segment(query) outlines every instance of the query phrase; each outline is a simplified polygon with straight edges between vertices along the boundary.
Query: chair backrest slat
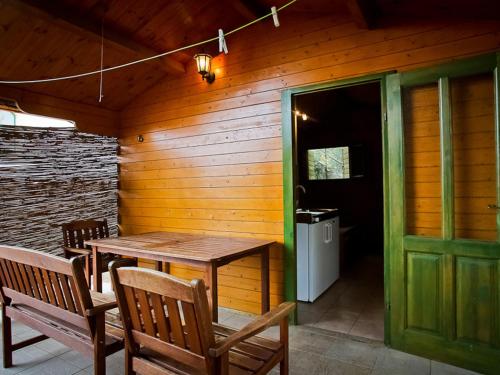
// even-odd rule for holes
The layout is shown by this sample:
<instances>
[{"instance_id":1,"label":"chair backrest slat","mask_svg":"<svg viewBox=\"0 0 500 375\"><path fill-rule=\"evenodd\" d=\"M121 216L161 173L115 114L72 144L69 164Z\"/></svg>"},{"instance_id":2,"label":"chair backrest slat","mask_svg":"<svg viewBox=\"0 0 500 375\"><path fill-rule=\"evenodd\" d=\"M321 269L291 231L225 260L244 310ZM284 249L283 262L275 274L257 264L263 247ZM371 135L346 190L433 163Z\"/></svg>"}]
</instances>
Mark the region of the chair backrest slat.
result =
<instances>
[{"instance_id":1,"label":"chair backrest slat","mask_svg":"<svg viewBox=\"0 0 500 375\"><path fill-rule=\"evenodd\" d=\"M38 288L37 282L36 282L32 267L28 265L24 265L29 281L30 286L32 287L33 297L35 297L37 299L41 299L40 296L40 292Z\"/></svg>"},{"instance_id":2,"label":"chair backrest slat","mask_svg":"<svg viewBox=\"0 0 500 375\"><path fill-rule=\"evenodd\" d=\"M7 274L11 281L11 288L18 291L20 290L16 277L16 276L12 267L11 261L5 260L6 268L6 276Z\"/></svg>"},{"instance_id":3,"label":"chair backrest slat","mask_svg":"<svg viewBox=\"0 0 500 375\"><path fill-rule=\"evenodd\" d=\"M139 304L139 308L140 314L142 318L144 331L149 335L156 336L156 331L151 312L151 308L149 304L149 298L146 291L140 289L136 289L135 292L136 292L137 300Z\"/></svg>"},{"instance_id":4,"label":"chair backrest slat","mask_svg":"<svg viewBox=\"0 0 500 375\"><path fill-rule=\"evenodd\" d=\"M6 263L4 259L0 259L0 268L1 270L0 275L2 283L3 286L7 286L9 288L13 289L14 287L9 275Z\"/></svg>"},{"instance_id":5,"label":"chair backrest slat","mask_svg":"<svg viewBox=\"0 0 500 375\"><path fill-rule=\"evenodd\" d=\"M182 325L182 321L178 306L177 300L169 297L164 296L167 305L168 316L170 321L172 334L173 343L177 346L182 348L186 348L186 343L184 335L184 330Z\"/></svg>"},{"instance_id":6,"label":"chair backrest slat","mask_svg":"<svg viewBox=\"0 0 500 375\"><path fill-rule=\"evenodd\" d=\"M69 282L71 291L75 304L76 309L76 313L79 315L83 315L83 307L81 302L78 297L78 289L76 285L75 281L73 277L71 277L70 279L69 277Z\"/></svg>"},{"instance_id":7,"label":"chair backrest slat","mask_svg":"<svg viewBox=\"0 0 500 375\"><path fill-rule=\"evenodd\" d=\"M23 282L26 293L27 294L31 296L34 296L33 290L30 282L29 282L27 274L25 269L24 264L18 263L16 265L19 271L19 273L21 276L22 282Z\"/></svg>"},{"instance_id":8,"label":"chair backrest slat","mask_svg":"<svg viewBox=\"0 0 500 375\"><path fill-rule=\"evenodd\" d=\"M124 290L127 306L131 320L133 329L135 330L142 331L142 326L141 319L139 313L136 296L133 288L125 285Z\"/></svg>"},{"instance_id":9,"label":"chair backrest slat","mask_svg":"<svg viewBox=\"0 0 500 375\"><path fill-rule=\"evenodd\" d=\"M119 267L119 261L113 263L111 267L111 274L126 335L132 349L140 345L162 354L168 355L189 366L195 367L199 370L207 370L210 366L211 361L208 356L208 348L214 345L215 339L211 323L210 314L205 286L203 280L194 280L190 283L161 272L133 267Z\"/></svg>"},{"instance_id":10,"label":"chair backrest slat","mask_svg":"<svg viewBox=\"0 0 500 375\"><path fill-rule=\"evenodd\" d=\"M193 304L181 302L183 314L185 318L186 325L185 329L186 333L187 344L190 350L198 354L203 354L201 347L200 336L199 336L196 316Z\"/></svg>"},{"instance_id":11,"label":"chair backrest slat","mask_svg":"<svg viewBox=\"0 0 500 375\"><path fill-rule=\"evenodd\" d=\"M50 304L45 286L41 273L40 269L36 267L32 267L32 269L39 292L39 299L45 302L49 302Z\"/></svg>"},{"instance_id":12,"label":"chair backrest slat","mask_svg":"<svg viewBox=\"0 0 500 375\"><path fill-rule=\"evenodd\" d=\"M150 293L151 301L155 317L159 338L163 341L167 342L171 342L170 335L171 330L170 329L170 324L168 319L165 315L165 304L162 296L156 293Z\"/></svg>"},{"instance_id":13,"label":"chair backrest slat","mask_svg":"<svg viewBox=\"0 0 500 375\"><path fill-rule=\"evenodd\" d=\"M68 233L68 237L69 243L68 241L67 246L72 247L77 247L77 244L75 236L75 232L71 231L69 232ZM66 243L65 244L66 246Z\"/></svg>"},{"instance_id":14,"label":"chair backrest slat","mask_svg":"<svg viewBox=\"0 0 500 375\"><path fill-rule=\"evenodd\" d=\"M81 230L76 232L76 242L77 246L76 247L80 248L85 247L84 242L84 236L82 231Z\"/></svg>"},{"instance_id":15,"label":"chair backrest slat","mask_svg":"<svg viewBox=\"0 0 500 375\"><path fill-rule=\"evenodd\" d=\"M42 276L43 282L44 280L44 285L47 291L47 296L48 294L49 301L52 305L57 306L57 303L54 291L52 287L52 285L48 271L45 269L41 269Z\"/></svg>"},{"instance_id":16,"label":"chair backrest slat","mask_svg":"<svg viewBox=\"0 0 500 375\"><path fill-rule=\"evenodd\" d=\"M20 287L26 294L31 295L32 292L31 292L29 287L26 285L24 280L22 276L22 271L20 265L16 262L12 262L12 266L16 274L17 280L18 278L18 283Z\"/></svg>"},{"instance_id":17,"label":"chair backrest slat","mask_svg":"<svg viewBox=\"0 0 500 375\"><path fill-rule=\"evenodd\" d=\"M59 279L57 274L53 272L50 272L51 284L53 287L55 294L57 302L57 306L66 309L66 304L63 295L63 293L61 288Z\"/></svg>"},{"instance_id":18,"label":"chair backrest slat","mask_svg":"<svg viewBox=\"0 0 500 375\"><path fill-rule=\"evenodd\" d=\"M59 279L64 297L67 309L71 312L75 313L77 312L73 298L74 298L71 292L70 287L68 280L68 277L65 275L59 275Z\"/></svg>"}]
</instances>

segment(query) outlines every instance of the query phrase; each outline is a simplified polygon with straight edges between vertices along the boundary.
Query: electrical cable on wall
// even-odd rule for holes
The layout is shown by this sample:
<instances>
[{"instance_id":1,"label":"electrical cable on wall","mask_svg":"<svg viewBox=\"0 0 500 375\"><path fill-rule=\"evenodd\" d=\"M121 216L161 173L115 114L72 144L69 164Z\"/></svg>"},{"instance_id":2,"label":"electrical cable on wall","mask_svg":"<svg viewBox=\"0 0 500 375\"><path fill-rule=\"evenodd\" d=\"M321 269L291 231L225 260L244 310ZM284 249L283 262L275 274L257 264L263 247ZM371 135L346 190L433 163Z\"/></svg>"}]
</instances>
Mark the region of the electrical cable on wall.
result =
<instances>
[{"instance_id":1,"label":"electrical cable on wall","mask_svg":"<svg viewBox=\"0 0 500 375\"><path fill-rule=\"evenodd\" d=\"M277 28L279 26L278 13L299 0L292 0L278 8L272 7L270 12L256 19L234 29L224 34L220 28L219 33L216 37L211 38L182 47L168 51L149 57L136 60L126 63L106 68L103 68L102 64L103 56L103 44L101 51L101 69L94 71L66 76L35 80L0 80L0 84L28 84L43 83L67 80L85 77L99 74L101 75L100 88L100 102L102 98L102 76L104 72L114 71L163 57L188 49L216 41L223 42L222 48L226 54L227 52L227 47L225 38L265 19L272 17L275 25Z\"/></svg>"}]
</instances>

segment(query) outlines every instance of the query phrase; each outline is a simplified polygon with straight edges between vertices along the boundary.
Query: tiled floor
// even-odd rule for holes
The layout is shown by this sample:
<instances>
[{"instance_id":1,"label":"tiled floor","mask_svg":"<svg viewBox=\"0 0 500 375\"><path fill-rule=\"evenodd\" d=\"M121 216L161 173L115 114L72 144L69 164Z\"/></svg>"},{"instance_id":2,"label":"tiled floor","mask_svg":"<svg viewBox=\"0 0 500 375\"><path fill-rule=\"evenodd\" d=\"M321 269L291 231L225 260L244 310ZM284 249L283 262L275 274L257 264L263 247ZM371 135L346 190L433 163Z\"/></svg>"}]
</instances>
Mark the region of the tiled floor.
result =
<instances>
[{"instance_id":1,"label":"tiled floor","mask_svg":"<svg viewBox=\"0 0 500 375\"><path fill-rule=\"evenodd\" d=\"M345 272L337 282L313 303L298 303L299 324L359 337L382 341L384 333L383 261L382 257L365 257L354 264L349 271Z\"/></svg>"},{"instance_id":2,"label":"tiled floor","mask_svg":"<svg viewBox=\"0 0 500 375\"><path fill-rule=\"evenodd\" d=\"M360 374L385 375L468 375L472 375L476 373L390 349L379 342L368 340L355 339L308 326L296 326L290 328L290 373L294 375ZM51 339L17 351L14 355L14 367L7 369L0 369L0 374L18 374L23 375L32 374L53 375L92 374L92 361L88 359ZM251 321L254 317L225 309L220 310L221 323L239 328ZM107 358L107 375L118 375L124 373L124 359L123 350ZM36 332L22 325L14 323L14 341L34 336ZM264 333L265 336L278 337L278 327L273 327ZM271 371L273 375L279 374L278 367Z\"/></svg>"},{"instance_id":3,"label":"tiled floor","mask_svg":"<svg viewBox=\"0 0 500 375\"><path fill-rule=\"evenodd\" d=\"M347 335L368 336L367 332L374 332L362 327L365 322L373 322L380 317L376 313L382 308L376 293L381 293L380 287L373 282L376 276L368 261L364 266L338 282L318 302L311 310L317 314L319 320L302 325L290 327L290 374L295 375L327 375L331 374L362 375L472 375L476 373L387 348L379 341ZM51 339L49 339L18 351L13 356L14 367L7 369L0 368L0 374L39 375L84 375L93 373L92 360ZM219 323L236 328L241 328L256 317L224 308L219 308ZM107 375L124 374L124 355L123 350L106 358ZM36 331L14 322L13 327L14 342L38 335ZM280 329L276 326L262 333L263 336L278 338ZM103 291L108 293L111 289L108 275L103 274ZM364 277L362 282L355 272L362 272L365 266L372 278ZM279 374L279 366L272 370L273 375ZM299 309L311 309L311 307L300 304ZM335 317L334 306L341 312ZM333 326L337 332L331 332ZM365 300L360 304L359 299ZM315 316L312 314L302 316Z\"/></svg>"}]
</instances>

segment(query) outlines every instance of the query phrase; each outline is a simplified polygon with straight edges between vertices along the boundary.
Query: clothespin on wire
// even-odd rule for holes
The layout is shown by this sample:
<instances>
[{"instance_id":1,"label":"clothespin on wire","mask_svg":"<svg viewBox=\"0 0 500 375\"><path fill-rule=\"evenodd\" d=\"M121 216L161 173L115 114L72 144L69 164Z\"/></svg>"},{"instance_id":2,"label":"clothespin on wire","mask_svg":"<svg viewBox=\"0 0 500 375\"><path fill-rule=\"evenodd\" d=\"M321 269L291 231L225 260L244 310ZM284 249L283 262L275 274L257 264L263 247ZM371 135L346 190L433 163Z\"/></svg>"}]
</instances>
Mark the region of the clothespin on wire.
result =
<instances>
[{"instance_id":1,"label":"clothespin on wire","mask_svg":"<svg viewBox=\"0 0 500 375\"><path fill-rule=\"evenodd\" d=\"M219 52L223 52L223 50L225 54L228 54L228 50L226 42L224 35L224 33L222 29L219 29Z\"/></svg>"},{"instance_id":2,"label":"clothespin on wire","mask_svg":"<svg viewBox=\"0 0 500 375\"><path fill-rule=\"evenodd\" d=\"M278 19L278 14L277 10L275 6L273 6L272 8L271 6L271 11L275 27L279 27L280 26L279 17Z\"/></svg>"}]
</instances>

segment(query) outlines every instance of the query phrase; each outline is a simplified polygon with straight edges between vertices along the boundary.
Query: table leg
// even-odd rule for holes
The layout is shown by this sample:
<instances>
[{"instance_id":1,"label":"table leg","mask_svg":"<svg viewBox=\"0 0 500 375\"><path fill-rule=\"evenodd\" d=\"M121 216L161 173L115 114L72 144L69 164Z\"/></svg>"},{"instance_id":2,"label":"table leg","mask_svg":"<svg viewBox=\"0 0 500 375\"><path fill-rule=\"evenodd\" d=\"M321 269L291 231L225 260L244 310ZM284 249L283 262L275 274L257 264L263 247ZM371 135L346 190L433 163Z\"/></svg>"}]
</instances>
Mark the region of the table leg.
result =
<instances>
[{"instance_id":1,"label":"table leg","mask_svg":"<svg viewBox=\"0 0 500 375\"><path fill-rule=\"evenodd\" d=\"M217 279L217 265L214 263L208 263L206 267L206 283L209 288L209 304L211 308L212 312L212 318L213 322L218 322L218 302Z\"/></svg>"},{"instance_id":2,"label":"table leg","mask_svg":"<svg viewBox=\"0 0 500 375\"><path fill-rule=\"evenodd\" d=\"M101 254L97 251L97 247L93 245L92 250L93 254L92 264L93 262L93 270L92 274L93 282L92 288L93 290L98 292L102 292L102 259Z\"/></svg>"},{"instance_id":3,"label":"table leg","mask_svg":"<svg viewBox=\"0 0 500 375\"><path fill-rule=\"evenodd\" d=\"M270 310L270 290L269 267L269 248L267 247L261 252L261 313L264 314Z\"/></svg>"}]
</instances>

